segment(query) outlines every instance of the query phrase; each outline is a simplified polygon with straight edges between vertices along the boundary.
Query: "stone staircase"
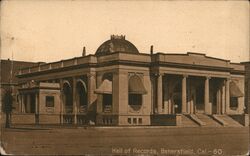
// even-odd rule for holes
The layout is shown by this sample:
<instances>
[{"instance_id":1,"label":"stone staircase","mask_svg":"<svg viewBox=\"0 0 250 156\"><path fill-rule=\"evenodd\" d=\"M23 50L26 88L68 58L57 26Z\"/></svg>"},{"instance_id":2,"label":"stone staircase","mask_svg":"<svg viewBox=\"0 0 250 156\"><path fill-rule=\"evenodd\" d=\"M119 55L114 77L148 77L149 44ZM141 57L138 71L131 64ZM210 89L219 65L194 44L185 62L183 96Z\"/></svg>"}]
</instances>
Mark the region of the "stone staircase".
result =
<instances>
[{"instance_id":1,"label":"stone staircase","mask_svg":"<svg viewBox=\"0 0 250 156\"><path fill-rule=\"evenodd\" d=\"M231 127L241 127L244 125L242 125L238 122L234 120L234 119L227 115L212 115L217 118L222 122L223 122L224 126Z\"/></svg>"},{"instance_id":2,"label":"stone staircase","mask_svg":"<svg viewBox=\"0 0 250 156\"><path fill-rule=\"evenodd\" d=\"M191 119L189 115L186 115L182 114L181 117L182 122L181 120L181 126L184 127L198 127L199 125Z\"/></svg>"},{"instance_id":3,"label":"stone staircase","mask_svg":"<svg viewBox=\"0 0 250 156\"><path fill-rule=\"evenodd\" d=\"M221 124L209 116L205 114L195 114L195 116L204 124L201 124L201 126L208 127L218 127L223 126Z\"/></svg>"},{"instance_id":4,"label":"stone staircase","mask_svg":"<svg viewBox=\"0 0 250 156\"><path fill-rule=\"evenodd\" d=\"M183 127L200 127L198 126L205 127L223 127L221 126L228 127L241 127L244 125L242 125L238 122L229 116L227 115L221 115L213 114L215 115L197 114L181 114L181 122L180 126Z\"/></svg>"}]
</instances>

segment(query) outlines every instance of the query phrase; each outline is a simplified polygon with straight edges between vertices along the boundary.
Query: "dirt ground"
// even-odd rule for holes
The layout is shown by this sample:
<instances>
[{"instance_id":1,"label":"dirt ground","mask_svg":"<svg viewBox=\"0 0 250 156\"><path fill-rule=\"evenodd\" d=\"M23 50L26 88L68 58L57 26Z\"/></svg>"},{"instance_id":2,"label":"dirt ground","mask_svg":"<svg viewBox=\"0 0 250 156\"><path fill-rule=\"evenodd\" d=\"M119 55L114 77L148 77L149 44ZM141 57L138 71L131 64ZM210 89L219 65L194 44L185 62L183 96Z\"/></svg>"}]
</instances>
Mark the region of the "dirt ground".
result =
<instances>
[{"instance_id":1,"label":"dirt ground","mask_svg":"<svg viewBox=\"0 0 250 156\"><path fill-rule=\"evenodd\" d=\"M130 128L124 127L112 128L90 127L86 128L82 127L65 127L61 128L57 127L35 127L15 126L9 129L1 128L1 136L2 146L6 153L17 155L33 155L37 154L56 155L84 155L82 154L109 155L111 154L116 155L244 155L247 153L249 146L249 132L248 127L238 127L202 128L200 127L192 128L162 127L148 127Z\"/></svg>"}]
</instances>

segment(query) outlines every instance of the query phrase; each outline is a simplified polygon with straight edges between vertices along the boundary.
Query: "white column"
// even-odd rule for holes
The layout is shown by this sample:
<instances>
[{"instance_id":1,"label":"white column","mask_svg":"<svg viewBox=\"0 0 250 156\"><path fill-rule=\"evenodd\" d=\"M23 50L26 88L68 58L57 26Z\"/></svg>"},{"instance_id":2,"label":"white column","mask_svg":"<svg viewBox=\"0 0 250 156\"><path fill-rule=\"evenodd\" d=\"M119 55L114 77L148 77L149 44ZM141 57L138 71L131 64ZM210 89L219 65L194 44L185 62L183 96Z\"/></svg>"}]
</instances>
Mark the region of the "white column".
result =
<instances>
[{"instance_id":1,"label":"white column","mask_svg":"<svg viewBox=\"0 0 250 156\"><path fill-rule=\"evenodd\" d=\"M168 114L172 114L173 113L172 108L172 102L170 96L169 87L168 89Z\"/></svg>"},{"instance_id":2,"label":"white column","mask_svg":"<svg viewBox=\"0 0 250 156\"><path fill-rule=\"evenodd\" d=\"M152 95L151 102L151 114L155 114L155 93L154 95L155 91L155 80L153 74L150 75L151 89L151 97Z\"/></svg>"},{"instance_id":3,"label":"white column","mask_svg":"<svg viewBox=\"0 0 250 156\"><path fill-rule=\"evenodd\" d=\"M22 111L23 99L23 94L19 94L19 113L23 112Z\"/></svg>"},{"instance_id":4,"label":"white column","mask_svg":"<svg viewBox=\"0 0 250 156\"><path fill-rule=\"evenodd\" d=\"M36 93L35 96L35 114L39 114L39 103L38 94L40 93Z\"/></svg>"},{"instance_id":5,"label":"white column","mask_svg":"<svg viewBox=\"0 0 250 156\"><path fill-rule=\"evenodd\" d=\"M205 92L204 97L205 95L204 99L205 107L205 113L207 114L211 114L211 105L209 101L209 79L211 78L207 77L206 76L205 85Z\"/></svg>"},{"instance_id":6,"label":"white column","mask_svg":"<svg viewBox=\"0 0 250 156\"><path fill-rule=\"evenodd\" d=\"M160 73L157 78L157 106L158 114L162 113L162 105L163 101L162 94L162 76Z\"/></svg>"},{"instance_id":7,"label":"white column","mask_svg":"<svg viewBox=\"0 0 250 156\"><path fill-rule=\"evenodd\" d=\"M169 86L167 80L166 76L165 78L164 76L163 83L163 97L164 111L163 109L164 114L169 114L169 99L168 101L169 97L169 91L168 90Z\"/></svg>"},{"instance_id":8,"label":"white column","mask_svg":"<svg viewBox=\"0 0 250 156\"><path fill-rule=\"evenodd\" d=\"M225 107L226 111L225 109L226 113L229 113L230 107L230 90L229 92L230 88L229 90L230 84L230 79L226 79L225 92Z\"/></svg>"},{"instance_id":9,"label":"white column","mask_svg":"<svg viewBox=\"0 0 250 156\"><path fill-rule=\"evenodd\" d=\"M187 80L187 113L190 114L191 114L191 97L192 99L191 94L191 83L190 85L191 81L192 80Z\"/></svg>"},{"instance_id":10,"label":"white column","mask_svg":"<svg viewBox=\"0 0 250 156\"><path fill-rule=\"evenodd\" d=\"M190 97L191 95L190 100L191 98L190 103L190 114L194 114L195 113L194 106L194 102L195 98L196 94L195 96L196 93L194 89L195 88L190 88ZM191 85L190 84L190 86L191 86Z\"/></svg>"},{"instance_id":11,"label":"white column","mask_svg":"<svg viewBox=\"0 0 250 156\"><path fill-rule=\"evenodd\" d=\"M102 106L103 95L101 94L97 94L97 109L96 107L97 114L101 114L103 111L103 104ZM103 74L99 73L97 74L96 75L96 88L100 87L100 86L102 83L102 78Z\"/></svg>"},{"instance_id":12,"label":"white column","mask_svg":"<svg viewBox=\"0 0 250 156\"><path fill-rule=\"evenodd\" d=\"M73 77L73 90L72 94L73 102L73 108L74 120L74 124L77 124L77 110L76 95L76 79L77 78Z\"/></svg>"},{"instance_id":13,"label":"white column","mask_svg":"<svg viewBox=\"0 0 250 156\"><path fill-rule=\"evenodd\" d=\"M87 74L88 78L88 85L87 89L88 97L88 108L92 107L90 106L93 105L97 98L97 96L94 92L96 88L96 74L94 73L90 73L88 76ZM92 110L90 111L94 111L96 110Z\"/></svg>"},{"instance_id":14,"label":"white column","mask_svg":"<svg viewBox=\"0 0 250 156\"><path fill-rule=\"evenodd\" d=\"M22 94L22 103L21 112L24 113L25 113L25 102L28 102L26 101L25 101L25 97L27 100L26 94Z\"/></svg>"},{"instance_id":15,"label":"white column","mask_svg":"<svg viewBox=\"0 0 250 156\"><path fill-rule=\"evenodd\" d=\"M63 81L64 80L60 79L60 120L62 125L63 121L63 117L64 111L64 107L63 92Z\"/></svg>"},{"instance_id":16,"label":"white column","mask_svg":"<svg viewBox=\"0 0 250 156\"><path fill-rule=\"evenodd\" d=\"M183 75L182 82L182 113L187 113L187 99L186 96L187 98L186 94L187 96L186 91L186 83L187 75Z\"/></svg>"},{"instance_id":17,"label":"white column","mask_svg":"<svg viewBox=\"0 0 250 156\"><path fill-rule=\"evenodd\" d=\"M223 81L223 84L221 90L221 102L222 114L225 114L225 81Z\"/></svg>"},{"instance_id":18,"label":"white column","mask_svg":"<svg viewBox=\"0 0 250 156\"><path fill-rule=\"evenodd\" d=\"M194 110L194 106L195 94L195 90L193 86L194 86L192 78L191 77L188 81L188 113L190 114L194 114L195 113Z\"/></svg>"},{"instance_id":19,"label":"white column","mask_svg":"<svg viewBox=\"0 0 250 156\"><path fill-rule=\"evenodd\" d=\"M39 92L38 92L34 94L35 98L35 123L38 124L39 124Z\"/></svg>"},{"instance_id":20,"label":"white column","mask_svg":"<svg viewBox=\"0 0 250 156\"><path fill-rule=\"evenodd\" d=\"M220 109L222 108L221 105L221 90L220 87L217 91L217 96L216 94L217 98L217 102L216 100L217 104L216 103L217 106L217 114L221 114L222 110Z\"/></svg>"}]
</instances>

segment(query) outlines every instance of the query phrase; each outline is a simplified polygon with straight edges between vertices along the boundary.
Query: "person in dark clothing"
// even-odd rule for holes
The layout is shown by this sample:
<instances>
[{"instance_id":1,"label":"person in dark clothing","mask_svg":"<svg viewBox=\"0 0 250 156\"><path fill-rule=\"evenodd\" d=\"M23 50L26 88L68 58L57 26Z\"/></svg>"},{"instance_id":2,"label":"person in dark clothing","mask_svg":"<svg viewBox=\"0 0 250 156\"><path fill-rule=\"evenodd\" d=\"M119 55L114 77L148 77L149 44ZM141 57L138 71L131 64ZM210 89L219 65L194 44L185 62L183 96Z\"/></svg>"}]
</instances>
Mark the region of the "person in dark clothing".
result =
<instances>
[{"instance_id":1,"label":"person in dark clothing","mask_svg":"<svg viewBox=\"0 0 250 156\"><path fill-rule=\"evenodd\" d=\"M10 128L10 121L12 109L12 105L13 101L12 93L11 89L7 89L9 90L6 90L6 92L3 98L3 107L4 105L3 110L4 111L6 115L6 119L5 126L6 128Z\"/></svg>"}]
</instances>

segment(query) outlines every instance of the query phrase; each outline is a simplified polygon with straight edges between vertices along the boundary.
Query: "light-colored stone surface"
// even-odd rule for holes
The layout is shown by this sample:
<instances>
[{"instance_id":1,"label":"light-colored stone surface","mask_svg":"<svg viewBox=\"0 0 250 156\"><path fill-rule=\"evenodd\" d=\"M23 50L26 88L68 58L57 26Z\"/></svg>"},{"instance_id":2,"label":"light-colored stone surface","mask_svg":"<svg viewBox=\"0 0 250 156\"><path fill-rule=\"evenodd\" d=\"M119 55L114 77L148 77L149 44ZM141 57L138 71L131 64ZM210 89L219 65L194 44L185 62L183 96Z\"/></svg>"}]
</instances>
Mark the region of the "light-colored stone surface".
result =
<instances>
[{"instance_id":1,"label":"light-colored stone surface","mask_svg":"<svg viewBox=\"0 0 250 156\"><path fill-rule=\"evenodd\" d=\"M235 111L230 108L230 81L236 81L240 90L244 93L244 65L232 63L228 60L213 58L200 53L174 54L168 54L158 53L150 55L148 54L137 54L122 52L113 52L103 55L92 55L74 58L41 65L23 70L19 74L19 84L24 83L29 83L31 80L40 83L40 87L46 86L52 88L58 88L58 90L54 89L40 89L39 94L39 108L35 113L48 114L56 114L65 113L65 104L63 96L62 83L67 81L73 93L73 111L75 118L78 112L78 108L76 95L76 80L80 79L86 83L88 94L88 109L86 114L91 114L91 121L96 120L97 124L103 124L107 117L112 119L112 125L129 125L128 120L129 116L138 116L138 121L142 116L142 125L151 125L151 115L161 114L165 115L170 114L183 113L192 114L196 113L215 114L240 114L244 113L244 97L238 97L238 107ZM139 75L147 92L148 93L142 95L142 105L135 111L129 104L129 92L128 87L131 74ZM103 83L103 76L108 73L112 75L112 104L109 112L104 112L102 94L94 91ZM50 95L55 97L55 107L49 109L45 107L45 97ZM177 88L180 83L180 89ZM196 100L199 99L199 104ZM198 94L201 92L205 94ZM61 82L59 87L59 81Z\"/></svg>"}]
</instances>

